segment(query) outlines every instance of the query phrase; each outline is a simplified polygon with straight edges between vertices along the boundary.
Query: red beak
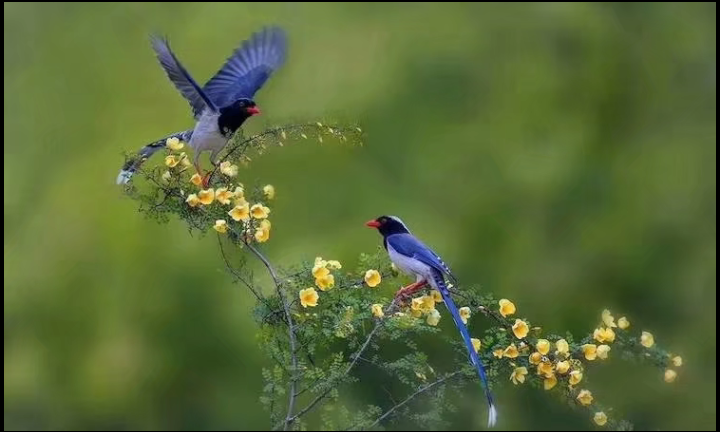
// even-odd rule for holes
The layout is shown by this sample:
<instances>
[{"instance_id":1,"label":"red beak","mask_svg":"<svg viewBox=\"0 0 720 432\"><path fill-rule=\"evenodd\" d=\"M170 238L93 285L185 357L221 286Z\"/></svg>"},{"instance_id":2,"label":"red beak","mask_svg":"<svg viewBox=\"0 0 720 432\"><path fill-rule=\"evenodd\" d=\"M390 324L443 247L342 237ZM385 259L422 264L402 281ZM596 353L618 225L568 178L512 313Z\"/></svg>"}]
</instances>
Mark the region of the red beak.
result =
<instances>
[{"instance_id":1,"label":"red beak","mask_svg":"<svg viewBox=\"0 0 720 432\"><path fill-rule=\"evenodd\" d=\"M252 106L254 107L249 107L247 108L247 112L252 115L257 115L261 114L261 113L260 109L256 106Z\"/></svg>"},{"instance_id":2,"label":"red beak","mask_svg":"<svg viewBox=\"0 0 720 432\"><path fill-rule=\"evenodd\" d=\"M366 223L365 225L369 227L379 228L382 225L376 220L371 220L367 222Z\"/></svg>"}]
</instances>

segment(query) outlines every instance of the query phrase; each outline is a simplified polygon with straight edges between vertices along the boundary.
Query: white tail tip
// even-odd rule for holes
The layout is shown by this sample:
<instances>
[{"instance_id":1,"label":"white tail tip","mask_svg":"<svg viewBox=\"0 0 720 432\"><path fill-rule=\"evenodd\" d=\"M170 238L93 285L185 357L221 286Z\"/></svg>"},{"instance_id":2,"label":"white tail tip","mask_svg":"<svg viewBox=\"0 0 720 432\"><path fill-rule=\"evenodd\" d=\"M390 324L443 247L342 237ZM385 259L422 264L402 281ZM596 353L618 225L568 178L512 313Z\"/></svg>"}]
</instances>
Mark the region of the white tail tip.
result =
<instances>
[{"instance_id":1,"label":"white tail tip","mask_svg":"<svg viewBox=\"0 0 720 432\"><path fill-rule=\"evenodd\" d=\"M497 411L494 404L492 404L489 409L488 422L488 428L491 428L495 426L497 422Z\"/></svg>"},{"instance_id":2,"label":"white tail tip","mask_svg":"<svg viewBox=\"0 0 720 432\"><path fill-rule=\"evenodd\" d=\"M116 184L124 184L128 183L129 180L133 173L131 171L125 170L121 170L116 180Z\"/></svg>"}]
</instances>

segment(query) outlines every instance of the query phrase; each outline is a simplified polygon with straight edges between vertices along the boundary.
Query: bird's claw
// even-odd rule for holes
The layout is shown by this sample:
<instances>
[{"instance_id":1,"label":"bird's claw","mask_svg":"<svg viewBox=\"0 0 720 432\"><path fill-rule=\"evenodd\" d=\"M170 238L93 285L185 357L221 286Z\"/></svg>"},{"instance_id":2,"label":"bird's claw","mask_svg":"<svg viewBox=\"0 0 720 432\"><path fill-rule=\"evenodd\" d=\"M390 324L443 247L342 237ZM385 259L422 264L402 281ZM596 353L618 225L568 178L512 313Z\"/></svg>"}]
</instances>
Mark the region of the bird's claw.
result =
<instances>
[{"instance_id":1,"label":"bird's claw","mask_svg":"<svg viewBox=\"0 0 720 432\"><path fill-rule=\"evenodd\" d=\"M202 181L203 186L206 190L209 186L209 180L212 173L212 171L209 171L203 176Z\"/></svg>"}]
</instances>

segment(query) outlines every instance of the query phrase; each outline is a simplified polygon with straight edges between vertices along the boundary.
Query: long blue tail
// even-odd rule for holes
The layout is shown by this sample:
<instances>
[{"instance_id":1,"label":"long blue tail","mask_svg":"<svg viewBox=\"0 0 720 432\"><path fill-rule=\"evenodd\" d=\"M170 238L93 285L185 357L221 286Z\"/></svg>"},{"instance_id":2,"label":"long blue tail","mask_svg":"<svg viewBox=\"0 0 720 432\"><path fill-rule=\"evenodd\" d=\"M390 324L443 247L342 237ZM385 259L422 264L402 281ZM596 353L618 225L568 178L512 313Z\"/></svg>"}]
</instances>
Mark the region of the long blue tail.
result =
<instances>
[{"instance_id":1,"label":"long blue tail","mask_svg":"<svg viewBox=\"0 0 720 432\"><path fill-rule=\"evenodd\" d=\"M470 336L466 326L461 319L457 308L443 279L442 275L436 273L435 281L447 308L451 314L454 322L456 326L459 330L463 338L472 363L476 368L484 388L489 407L488 427L493 427L497 421L497 411L494 404L492 395L488 386L487 380L484 368L472 344Z\"/></svg>"}]
</instances>

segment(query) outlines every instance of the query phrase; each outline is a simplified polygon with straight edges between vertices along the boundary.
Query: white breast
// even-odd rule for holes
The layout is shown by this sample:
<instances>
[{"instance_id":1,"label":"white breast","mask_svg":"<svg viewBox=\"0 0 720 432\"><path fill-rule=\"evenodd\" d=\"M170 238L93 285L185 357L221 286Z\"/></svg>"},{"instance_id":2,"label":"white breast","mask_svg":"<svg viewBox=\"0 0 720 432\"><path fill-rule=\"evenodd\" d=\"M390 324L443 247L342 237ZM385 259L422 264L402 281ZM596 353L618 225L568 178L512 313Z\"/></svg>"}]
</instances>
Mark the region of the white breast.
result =
<instances>
[{"instance_id":1,"label":"white breast","mask_svg":"<svg viewBox=\"0 0 720 432\"><path fill-rule=\"evenodd\" d=\"M218 128L218 113L213 113L206 109L201 115L196 125L189 145L197 152L208 151L219 151L227 144L228 140L220 132Z\"/></svg>"},{"instance_id":2,"label":"white breast","mask_svg":"<svg viewBox=\"0 0 720 432\"><path fill-rule=\"evenodd\" d=\"M392 247L389 243L387 246L390 259L403 273L410 275L415 276L419 279L425 279L433 286L435 285L432 268L429 266L416 259L402 255L392 248Z\"/></svg>"}]
</instances>

